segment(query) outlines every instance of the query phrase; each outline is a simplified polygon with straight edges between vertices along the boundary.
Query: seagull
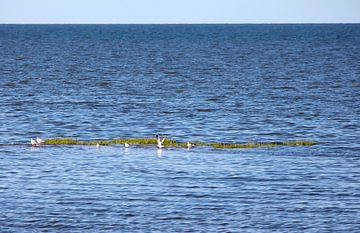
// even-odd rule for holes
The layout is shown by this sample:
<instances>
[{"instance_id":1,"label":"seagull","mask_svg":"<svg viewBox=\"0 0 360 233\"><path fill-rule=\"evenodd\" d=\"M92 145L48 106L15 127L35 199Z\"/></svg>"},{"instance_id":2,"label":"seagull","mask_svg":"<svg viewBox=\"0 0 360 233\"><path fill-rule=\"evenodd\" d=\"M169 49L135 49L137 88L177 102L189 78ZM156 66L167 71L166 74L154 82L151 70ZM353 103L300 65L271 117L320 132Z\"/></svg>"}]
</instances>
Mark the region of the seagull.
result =
<instances>
[{"instance_id":1,"label":"seagull","mask_svg":"<svg viewBox=\"0 0 360 233\"><path fill-rule=\"evenodd\" d=\"M129 148L131 146L126 142L125 141L124 146L125 148Z\"/></svg>"},{"instance_id":2,"label":"seagull","mask_svg":"<svg viewBox=\"0 0 360 233\"><path fill-rule=\"evenodd\" d=\"M36 143L39 145L43 144L45 141L38 137L36 139Z\"/></svg>"},{"instance_id":3,"label":"seagull","mask_svg":"<svg viewBox=\"0 0 360 233\"><path fill-rule=\"evenodd\" d=\"M35 139L31 138L30 141L31 142L31 146L39 146L39 145Z\"/></svg>"},{"instance_id":4,"label":"seagull","mask_svg":"<svg viewBox=\"0 0 360 233\"><path fill-rule=\"evenodd\" d=\"M165 137L161 139L159 136L159 135L154 136L156 137L157 143L157 148L158 148L160 149L164 147L163 144L166 138L167 137Z\"/></svg>"},{"instance_id":5,"label":"seagull","mask_svg":"<svg viewBox=\"0 0 360 233\"><path fill-rule=\"evenodd\" d=\"M96 145L97 150L98 149L100 148L100 144L98 142Z\"/></svg>"},{"instance_id":6,"label":"seagull","mask_svg":"<svg viewBox=\"0 0 360 233\"><path fill-rule=\"evenodd\" d=\"M191 144L188 140L187 145L188 149L189 149L195 145L193 144Z\"/></svg>"}]
</instances>

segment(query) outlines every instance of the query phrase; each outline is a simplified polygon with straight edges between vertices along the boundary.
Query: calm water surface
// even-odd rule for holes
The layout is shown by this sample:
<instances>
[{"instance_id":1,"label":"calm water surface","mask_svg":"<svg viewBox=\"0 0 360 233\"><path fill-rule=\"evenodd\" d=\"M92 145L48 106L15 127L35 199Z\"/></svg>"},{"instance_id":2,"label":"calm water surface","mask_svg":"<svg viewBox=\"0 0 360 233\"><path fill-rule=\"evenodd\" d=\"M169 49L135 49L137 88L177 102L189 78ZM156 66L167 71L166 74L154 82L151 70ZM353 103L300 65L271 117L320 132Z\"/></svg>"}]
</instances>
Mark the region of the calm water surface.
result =
<instances>
[{"instance_id":1,"label":"calm water surface","mask_svg":"<svg viewBox=\"0 0 360 233\"><path fill-rule=\"evenodd\" d=\"M241 150L214 150L207 148L157 150L153 148L131 148L126 150L120 146L102 147L99 151L92 147L53 147L31 148L27 146L0 146L0 232L39 232L44 231L65 232L237 232L358 232L360 225L360 25L339 25L0 25L0 144L28 143L30 137L48 137L68 136L83 139L109 139L117 137L151 137L158 132L181 141L193 140L231 142L262 141L313 140L323 143L313 147L285 147Z\"/></svg>"}]
</instances>

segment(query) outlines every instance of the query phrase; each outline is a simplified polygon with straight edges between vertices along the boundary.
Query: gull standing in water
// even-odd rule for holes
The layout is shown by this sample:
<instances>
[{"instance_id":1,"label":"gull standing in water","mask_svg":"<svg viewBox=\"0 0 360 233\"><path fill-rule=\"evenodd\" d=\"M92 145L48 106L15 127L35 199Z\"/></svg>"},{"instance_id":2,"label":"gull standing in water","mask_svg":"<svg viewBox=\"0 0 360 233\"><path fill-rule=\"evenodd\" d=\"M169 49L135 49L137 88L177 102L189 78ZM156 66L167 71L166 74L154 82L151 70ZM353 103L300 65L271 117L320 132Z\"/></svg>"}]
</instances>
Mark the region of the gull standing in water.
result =
<instances>
[{"instance_id":1,"label":"gull standing in water","mask_svg":"<svg viewBox=\"0 0 360 233\"><path fill-rule=\"evenodd\" d=\"M163 144L166 138L167 137L165 137L161 139L159 136L159 135L154 136L156 137L157 143L157 148L158 148L160 149L164 147Z\"/></svg>"},{"instance_id":2,"label":"gull standing in water","mask_svg":"<svg viewBox=\"0 0 360 233\"><path fill-rule=\"evenodd\" d=\"M31 142L31 146L39 146L39 145L35 139L31 138L30 141Z\"/></svg>"},{"instance_id":3,"label":"gull standing in water","mask_svg":"<svg viewBox=\"0 0 360 233\"><path fill-rule=\"evenodd\" d=\"M98 142L96 145L96 149L99 150L100 146L100 144Z\"/></svg>"},{"instance_id":4,"label":"gull standing in water","mask_svg":"<svg viewBox=\"0 0 360 233\"><path fill-rule=\"evenodd\" d=\"M30 140L31 146L37 146L35 147L42 145L45 141L38 137L36 137L36 139L31 138Z\"/></svg>"},{"instance_id":5,"label":"gull standing in water","mask_svg":"<svg viewBox=\"0 0 360 233\"><path fill-rule=\"evenodd\" d=\"M125 148L129 148L131 146L126 142L125 141L124 146Z\"/></svg>"},{"instance_id":6,"label":"gull standing in water","mask_svg":"<svg viewBox=\"0 0 360 233\"><path fill-rule=\"evenodd\" d=\"M38 137L36 139L36 143L39 145L43 144L45 141Z\"/></svg>"}]
</instances>

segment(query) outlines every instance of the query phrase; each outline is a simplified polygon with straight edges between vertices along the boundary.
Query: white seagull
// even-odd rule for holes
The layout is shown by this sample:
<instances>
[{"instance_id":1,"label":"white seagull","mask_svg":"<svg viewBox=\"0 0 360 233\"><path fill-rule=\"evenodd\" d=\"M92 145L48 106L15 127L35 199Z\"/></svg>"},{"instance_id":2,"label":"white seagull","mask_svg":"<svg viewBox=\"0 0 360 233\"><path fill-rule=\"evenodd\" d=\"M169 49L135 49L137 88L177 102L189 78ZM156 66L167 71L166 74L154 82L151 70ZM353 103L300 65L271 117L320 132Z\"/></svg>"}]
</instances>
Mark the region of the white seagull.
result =
<instances>
[{"instance_id":1,"label":"white seagull","mask_svg":"<svg viewBox=\"0 0 360 233\"><path fill-rule=\"evenodd\" d=\"M31 146L39 146L39 145L35 139L31 138L30 141L31 142Z\"/></svg>"},{"instance_id":2,"label":"white seagull","mask_svg":"<svg viewBox=\"0 0 360 233\"><path fill-rule=\"evenodd\" d=\"M38 137L36 139L36 143L39 145L43 144L45 141Z\"/></svg>"},{"instance_id":3,"label":"white seagull","mask_svg":"<svg viewBox=\"0 0 360 233\"><path fill-rule=\"evenodd\" d=\"M96 145L97 150L98 149L100 148L100 144L98 142Z\"/></svg>"},{"instance_id":4,"label":"white seagull","mask_svg":"<svg viewBox=\"0 0 360 233\"><path fill-rule=\"evenodd\" d=\"M165 137L161 139L159 136L160 135L156 135L157 144L157 148L159 148L160 149L164 147L163 144L166 138L167 137Z\"/></svg>"},{"instance_id":5,"label":"white seagull","mask_svg":"<svg viewBox=\"0 0 360 233\"><path fill-rule=\"evenodd\" d=\"M188 149L189 149L195 145L193 144L191 144L188 140L187 145Z\"/></svg>"},{"instance_id":6,"label":"white seagull","mask_svg":"<svg viewBox=\"0 0 360 233\"><path fill-rule=\"evenodd\" d=\"M125 148L129 148L131 146L126 142L125 141L124 146Z\"/></svg>"}]
</instances>

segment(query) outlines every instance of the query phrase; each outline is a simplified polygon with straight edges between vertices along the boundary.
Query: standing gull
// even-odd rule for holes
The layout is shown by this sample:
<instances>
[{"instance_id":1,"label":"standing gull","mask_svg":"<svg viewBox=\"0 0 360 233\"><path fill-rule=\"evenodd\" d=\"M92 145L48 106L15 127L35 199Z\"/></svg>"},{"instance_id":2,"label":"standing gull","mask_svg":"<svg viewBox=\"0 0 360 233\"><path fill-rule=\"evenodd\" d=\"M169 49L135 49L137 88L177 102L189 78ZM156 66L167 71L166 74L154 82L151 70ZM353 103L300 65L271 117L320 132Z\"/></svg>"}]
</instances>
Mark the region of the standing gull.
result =
<instances>
[{"instance_id":1,"label":"standing gull","mask_svg":"<svg viewBox=\"0 0 360 233\"><path fill-rule=\"evenodd\" d=\"M191 144L188 140L187 145L188 150L189 149L195 145L193 144Z\"/></svg>"},{"instance_id":2,"label":"standing gull","mask_svg":"<svg viewBox=\"0 0 360 233\"><path fill-rule=\"evenodd\" d=\"M36 137L36 139L31 138L30 140L31 146L37 146L35 147L42 145L45 141L38 137Z\"/></svg>"},{"instance_id":3,"label":"standing gull","mask_svg":"<svg viewBox=\"0 0 360 233\"><path fill-rule=\"evenodd\" d=\"M156 137L157 143L157 148L158 148L160 149L164 147L163 144L166 138L167 137L165 137L161 139L159 136L159 135L154 136Z\"/></svg>"},{"instance_id":4,"label":"standing gull","mask_svg":"<svg viewBox=\"0 0 360 233\"><path fill-rule=\"evenodd\" d=\"M43 144L45 141L38 137L36 139L36 143L39 145Z\"/></svg>"},{"instance_id":5,"label":"standing gull","mask_svg":"<svg viewBox=\"0 0 360 233\"><path fill-rule=\"evenodd\" d=\"M31 142L31 146L39 146L39 145L35 139L31 138L30 141Z\"/></svg>"}]
</instances>

